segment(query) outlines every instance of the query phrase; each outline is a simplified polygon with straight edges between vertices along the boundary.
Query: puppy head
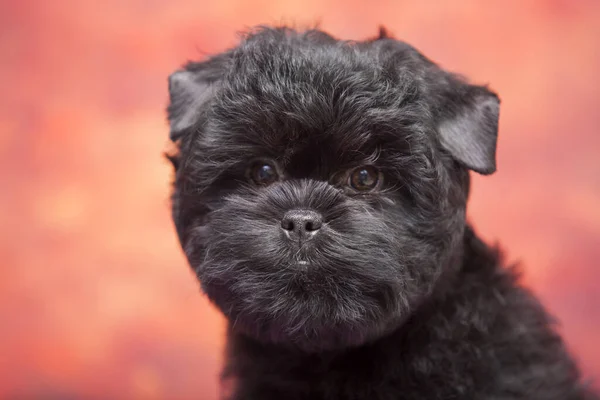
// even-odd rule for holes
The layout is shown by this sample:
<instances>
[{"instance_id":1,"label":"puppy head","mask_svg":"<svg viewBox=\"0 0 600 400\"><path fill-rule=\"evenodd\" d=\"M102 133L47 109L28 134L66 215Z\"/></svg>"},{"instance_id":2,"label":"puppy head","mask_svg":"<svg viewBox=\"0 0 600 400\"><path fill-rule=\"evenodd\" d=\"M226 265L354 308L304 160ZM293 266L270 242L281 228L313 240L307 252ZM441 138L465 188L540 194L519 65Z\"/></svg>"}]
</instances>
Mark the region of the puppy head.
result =
<instances>
[{"instance_id":1,"label":"puppy head","mask_svg":"<svg viewBox=\"0 0 600 400\"><path fill-rule=\"evenodd\" d=\"M486 175L494 171L499 98L485 88L472 85L442 70L411 47L384 35L364 42L341 42L318 30L299 32L284 28L260 28L247 35L238 47L203 62L189 64L169 77L171 139L179 143L172 213L182 246L207 295L231 321L232 328L262 341L286 344L309 352L360 345L398 326L433 290L441 274L450 269L459 250L465 223L465 209L468 190L468 168Z\"/></svg>"}]
</instances>

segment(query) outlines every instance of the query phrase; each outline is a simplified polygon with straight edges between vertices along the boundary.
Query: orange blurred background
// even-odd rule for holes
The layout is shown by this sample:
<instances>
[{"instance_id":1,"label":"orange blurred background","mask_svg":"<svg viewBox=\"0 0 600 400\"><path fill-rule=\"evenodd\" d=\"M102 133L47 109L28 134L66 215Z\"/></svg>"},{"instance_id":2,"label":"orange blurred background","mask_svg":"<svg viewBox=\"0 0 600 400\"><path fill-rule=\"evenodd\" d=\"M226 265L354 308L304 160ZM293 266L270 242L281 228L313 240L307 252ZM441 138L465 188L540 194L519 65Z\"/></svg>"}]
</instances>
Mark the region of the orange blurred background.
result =
<instances>
[{"instance_id":1,"label":"orange blurred background","mask_svg":"<svg viewBox=\"0 0 600 400\"><path fill-rule=\"evenodd\" d=\"M464 73L479 83L489 83L503 98L500 128L498 173L488 178L475 177L469 213L478 231L490 242L500 241L510 261L521 261L525 280L563 324L561 330L586 374L600 379L600 188L600 1L553 0L443 1L255 0L251 1L85 0L0 0L0 183L0 398L76 399L217 399L224 321L203 296L179 249L169 215L170 168L161 155L169 137L163 111L167 101L166 76L185 60L216 52L236 43L235 31L260 23L296 22L303 25L320 21L323 28L340 37L354 40L374 35L380 22L447 68Z\"/></svg>"}]
</instances>

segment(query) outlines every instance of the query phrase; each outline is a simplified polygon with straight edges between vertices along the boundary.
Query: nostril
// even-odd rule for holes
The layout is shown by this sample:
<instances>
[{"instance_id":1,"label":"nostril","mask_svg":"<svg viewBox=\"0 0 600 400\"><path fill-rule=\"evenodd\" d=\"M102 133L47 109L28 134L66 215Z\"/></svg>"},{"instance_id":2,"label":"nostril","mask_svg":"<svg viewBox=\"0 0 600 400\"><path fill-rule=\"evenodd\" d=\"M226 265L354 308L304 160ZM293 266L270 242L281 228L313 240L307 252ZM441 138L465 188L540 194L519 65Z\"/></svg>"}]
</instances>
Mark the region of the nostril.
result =
<instances>
[{"instance_id":1,"label":"nostril","mask_svg":"<svg viewBox=\"0 0 600 400\"><path fill-rule=\"evenodd\" d=\"M294 229L294 222L290 219L288 219L284 218L281 222L281 227L285 230L289 231L293 231Z\"/></svg>"},{"instance_id":2,"label":"nostril","mask_svg":"<svg viewBox=\"0 0 600 400\"><path fill-rule=\"evenodd\" d=\"M305 222L305 230L308 232L316 231L320 229L321 227L321 222L317 220L309 220Z\"/></svg>"}]
</instances>

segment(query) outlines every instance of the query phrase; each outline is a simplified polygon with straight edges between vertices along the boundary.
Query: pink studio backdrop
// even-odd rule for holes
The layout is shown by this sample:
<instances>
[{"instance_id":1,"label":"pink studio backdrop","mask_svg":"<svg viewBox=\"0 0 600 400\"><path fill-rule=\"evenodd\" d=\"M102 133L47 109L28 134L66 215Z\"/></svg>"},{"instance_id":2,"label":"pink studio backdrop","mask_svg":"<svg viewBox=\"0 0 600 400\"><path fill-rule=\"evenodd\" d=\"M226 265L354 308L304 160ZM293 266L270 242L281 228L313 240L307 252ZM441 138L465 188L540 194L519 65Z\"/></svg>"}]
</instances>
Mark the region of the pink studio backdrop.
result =
<instances>
[{"instance_id":1,"label":"pink studio backdrop","mask_svg":"<svg viewBox=\"0 0 600 400\"><path fill-rule=\"evenodd\" d=\"M179 249L169 215L168 196L171 169L161 157L168 135L164 117L167 92L166 75L187 59L218 51L235 43L235 31L260 23L296 22L307 25L321 20L321 27L342 38L357 39L374 35L380 22L448 69L462 72L480 83L489 83L502 97L498 173L488 178L475 177L469 213L477 229L489 242L500 241L511 261L521 261L525 281L563 323L562 332L587 375L600 377L600 190L600 2L567 0L529 1L383 1L315 0L273 1L61 0L0 1L0 167L0 398L217 399L224 321L204 298Z\"/></svg>"}]
</instances>

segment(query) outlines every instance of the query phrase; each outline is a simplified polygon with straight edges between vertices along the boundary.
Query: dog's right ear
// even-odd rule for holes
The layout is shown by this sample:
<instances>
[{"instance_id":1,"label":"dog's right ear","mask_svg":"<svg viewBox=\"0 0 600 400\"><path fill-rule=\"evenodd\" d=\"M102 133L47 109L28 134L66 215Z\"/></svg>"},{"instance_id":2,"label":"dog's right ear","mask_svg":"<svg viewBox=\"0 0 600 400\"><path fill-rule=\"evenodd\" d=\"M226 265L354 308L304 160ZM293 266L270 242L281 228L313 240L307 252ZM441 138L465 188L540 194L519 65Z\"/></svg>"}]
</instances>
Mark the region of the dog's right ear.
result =
<instances>
[{"instance_id":1,"label":"dog's right ear","mask_svg":"<svg viewBox=\"0 0 600 400\"><path fill-rule=\"evenodd\" d=\"M213 95L216 88L224 73L225 63L227 59L226 54L221 54L203 62L191 62L171 74L168 79L169 96L170 100L167 110L170 129L170 139L175 142L182 137L196 125Z\"/></svg>"}]
</instances>

